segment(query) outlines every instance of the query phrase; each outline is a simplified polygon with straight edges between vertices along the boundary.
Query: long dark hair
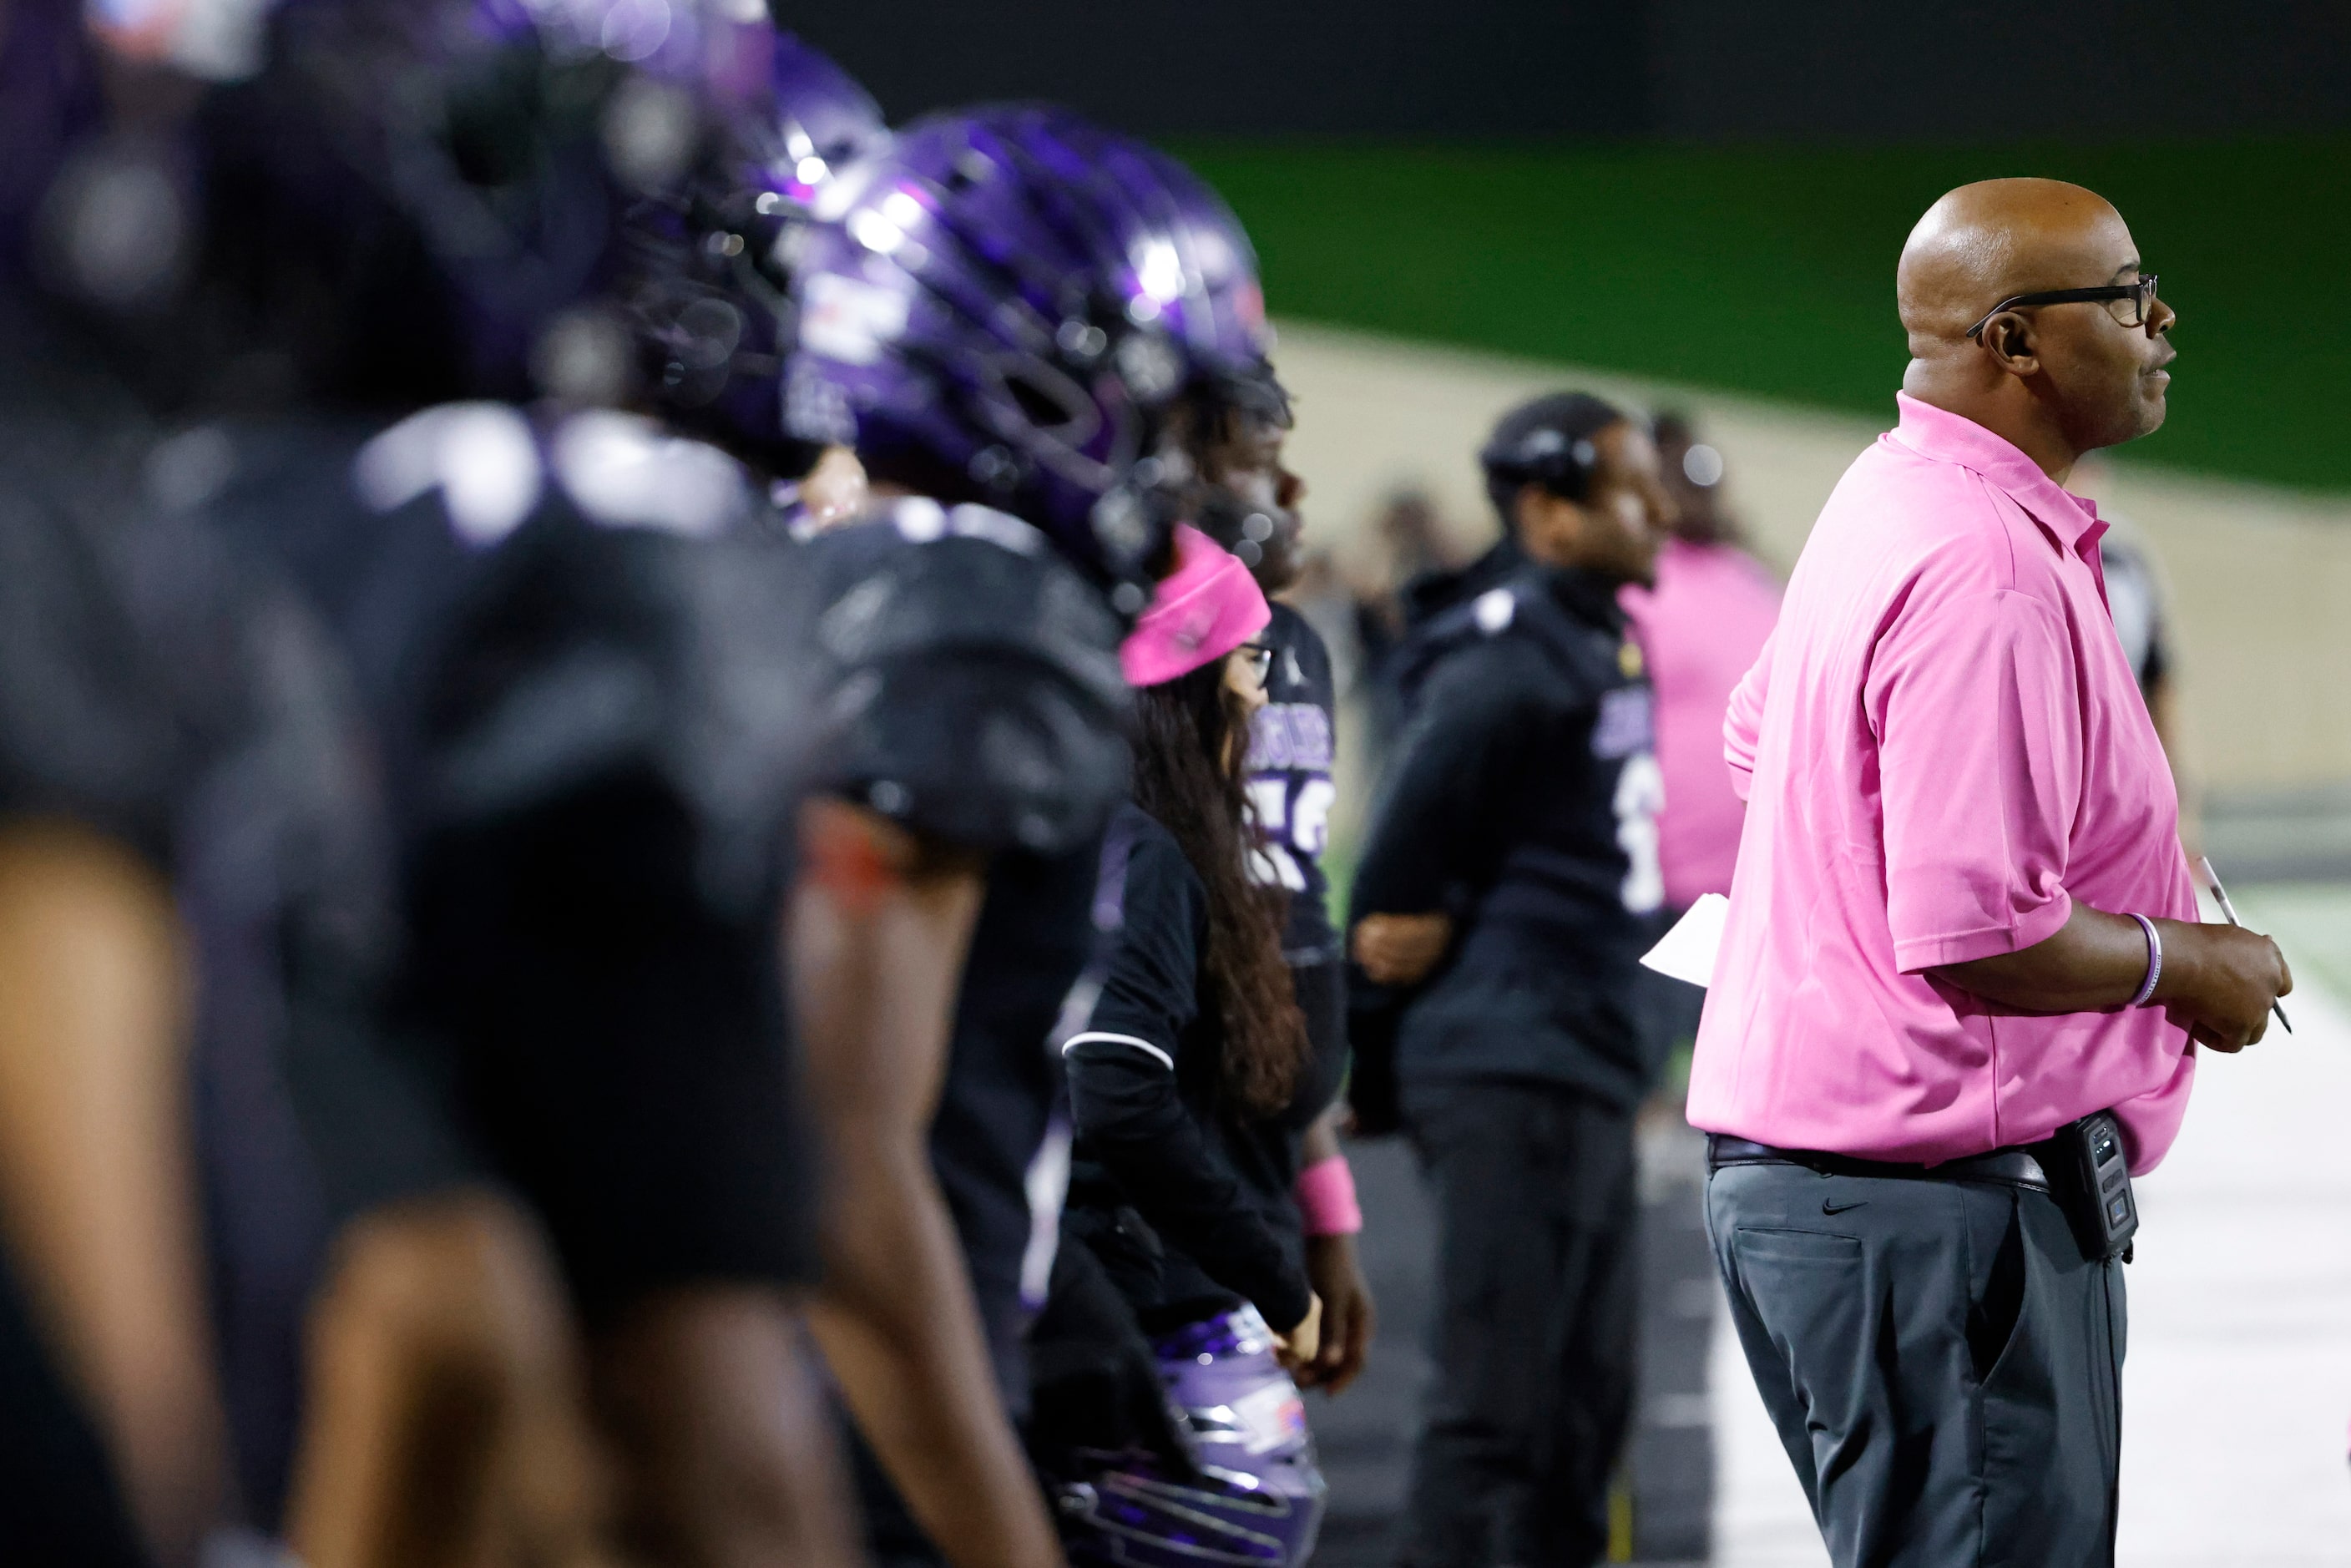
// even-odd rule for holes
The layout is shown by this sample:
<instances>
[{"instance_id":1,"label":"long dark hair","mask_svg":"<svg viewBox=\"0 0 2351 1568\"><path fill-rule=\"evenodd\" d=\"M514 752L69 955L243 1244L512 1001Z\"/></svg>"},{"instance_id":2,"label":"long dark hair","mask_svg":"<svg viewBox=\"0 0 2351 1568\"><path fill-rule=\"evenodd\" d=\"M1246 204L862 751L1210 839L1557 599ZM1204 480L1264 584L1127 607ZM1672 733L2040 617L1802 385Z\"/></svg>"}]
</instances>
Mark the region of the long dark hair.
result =
<instances>
[{"instance_id":1,"label":"long dark hair","mask_svg":"<svg viewBox=\"0 0 2351 1568\"><path fill-rule=\"evenodd\" d=\"M1204 1012L1212 1007L1223 1030L1221 1083L1227 1098L1241 1112L1271 1116L1287 1107L1309 1053L1309 1040L1280 944L1288 895L1278 886L1261 887L1249 881L1244 860L1255 843L1256 828L1238 760L1247 752L1248 727L1240 701L1226 686L1221 658L1173 680L1138 691L1139 736L1134 774L1134 803L1168 830L1207 886L1208 911Z\"/></svg>"}]
</instances>

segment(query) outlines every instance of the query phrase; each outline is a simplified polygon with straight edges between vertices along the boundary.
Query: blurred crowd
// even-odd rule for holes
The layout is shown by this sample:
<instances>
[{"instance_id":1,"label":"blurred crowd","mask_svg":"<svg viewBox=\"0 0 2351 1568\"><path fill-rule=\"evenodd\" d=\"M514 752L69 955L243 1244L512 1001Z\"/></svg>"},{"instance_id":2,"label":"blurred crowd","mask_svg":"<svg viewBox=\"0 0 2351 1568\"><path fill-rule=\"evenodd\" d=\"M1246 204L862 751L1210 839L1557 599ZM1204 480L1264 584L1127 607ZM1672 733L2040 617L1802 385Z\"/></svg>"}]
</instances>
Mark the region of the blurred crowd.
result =
<instances>
[{"instance_id":1,"label":"blurred crowd","mask_svg":"<svg viewBox=\"0 0 2351 1568\"><path fill-rule=\"evenodd\" d=\"M1688 423L1566 393L1512 411L1480 455L1502 537L1474 560L1408 496L1380 522L1384 587L1356 589L1303 542L1284 393L1249 237L1216 195L1161 152L1047 105L966 107L890 126L858 84L747 0L5 0L0 14L0 1557L81 1564L1301 1564L1324 1499L1301 1389L1345 1390L1376 1337L1343 1136L1406 1129L1446 1200L1444 1379L1423 1436L1406 1562L1586 1561L1630 1397L1629 1117L1687 1038L1697 998L1632 966L1673 912L1727 884L1740 821L1719 760L1723 702L1769 632L1778 591L1721 503L1723 459ZM1346 922L1325 872L1343 712L1389 766ZM1523 679L1578 726L1575 788L1470 694ZM1541 1209L1566 1251L1542 1263L1497 1218Z\"/></svg>"}]
</instances>

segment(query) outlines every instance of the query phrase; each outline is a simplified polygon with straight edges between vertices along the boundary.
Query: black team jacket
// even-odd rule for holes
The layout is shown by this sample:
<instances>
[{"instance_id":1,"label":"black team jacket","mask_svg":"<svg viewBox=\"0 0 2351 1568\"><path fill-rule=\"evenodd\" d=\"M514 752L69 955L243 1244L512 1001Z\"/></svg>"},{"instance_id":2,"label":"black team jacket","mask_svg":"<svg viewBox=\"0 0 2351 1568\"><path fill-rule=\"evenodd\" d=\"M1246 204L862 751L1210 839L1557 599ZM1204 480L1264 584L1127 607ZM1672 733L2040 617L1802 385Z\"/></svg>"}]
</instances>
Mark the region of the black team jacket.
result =
<instances>
[{"instance_id":1,"label":"black team jacket","mask_svg":"<svg viewBox=\"0 0 2351 1568\"><path fill-rule=\"evenodd\" d=\"M1661 901L1655 819L1664 793L1653 749L1651 692L1610 580L1582 570L1531 566L1432 619L1416 638L1404 678L1411 718L1384 779L1352 894L1349 927L1369 914L1444 912L1454 919L1454 940L1437 970L1402 996L1354 976L1355 1109L1370 1131L1393 1124L1401 1083L1500 1079L1557 1082L1628 1110L1646 1090L1652 1072L1636 1018L1635 969Z\"/></svg>"}]
</instances>

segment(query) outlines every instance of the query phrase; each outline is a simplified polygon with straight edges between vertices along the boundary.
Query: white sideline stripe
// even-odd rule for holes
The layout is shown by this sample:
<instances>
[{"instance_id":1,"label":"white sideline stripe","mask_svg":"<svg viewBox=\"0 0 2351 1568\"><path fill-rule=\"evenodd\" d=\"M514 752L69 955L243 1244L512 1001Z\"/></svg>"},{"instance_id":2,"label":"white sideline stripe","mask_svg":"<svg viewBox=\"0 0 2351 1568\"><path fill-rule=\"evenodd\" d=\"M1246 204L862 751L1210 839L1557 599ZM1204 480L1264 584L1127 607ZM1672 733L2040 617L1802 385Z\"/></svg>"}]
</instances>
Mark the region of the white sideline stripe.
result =
<instances>
[{"instance_id":1,"label":"white sideline stripe","mask_svg":"<svg viewBox=\"0 0 2351 1568\"><path fill-rule=\"evenodd\" d=\"M1173 1072L1176 1065L1171 1056L1158 1046L1136 1037L1103 1031L1088 1031L1071 1037L1061 1047L1064 1055L1080 1044L1100 1041L1126 1045L1142 1051L1155 1058Z\"/></svg>"}]
</instances>

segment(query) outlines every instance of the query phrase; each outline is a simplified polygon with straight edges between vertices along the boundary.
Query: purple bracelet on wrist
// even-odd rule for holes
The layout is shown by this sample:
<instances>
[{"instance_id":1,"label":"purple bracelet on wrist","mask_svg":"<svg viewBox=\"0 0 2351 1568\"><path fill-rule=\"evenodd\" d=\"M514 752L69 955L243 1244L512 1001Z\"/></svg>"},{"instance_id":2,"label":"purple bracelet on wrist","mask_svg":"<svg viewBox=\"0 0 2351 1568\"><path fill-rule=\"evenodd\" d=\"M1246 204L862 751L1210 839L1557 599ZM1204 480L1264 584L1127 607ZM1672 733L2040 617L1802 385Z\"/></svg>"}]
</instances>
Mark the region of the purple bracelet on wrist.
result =
<instances>
[{"instance_id":1,"label":"purple bracelet on wrist","mask_svg":"<svg viewBox=\"0 0 2351 1568\"><path fill-rule=\"evenodd\" d=\"M2153 995L2161 976L2163 958L2161 940L2152 920L2142 915L2132 913L2129 916L2140 925L2147 939L2148 953L2147 967L2144 980L2128 1005L2134 1008L2146 1004Z\"/></svg>"}]
</instances>

